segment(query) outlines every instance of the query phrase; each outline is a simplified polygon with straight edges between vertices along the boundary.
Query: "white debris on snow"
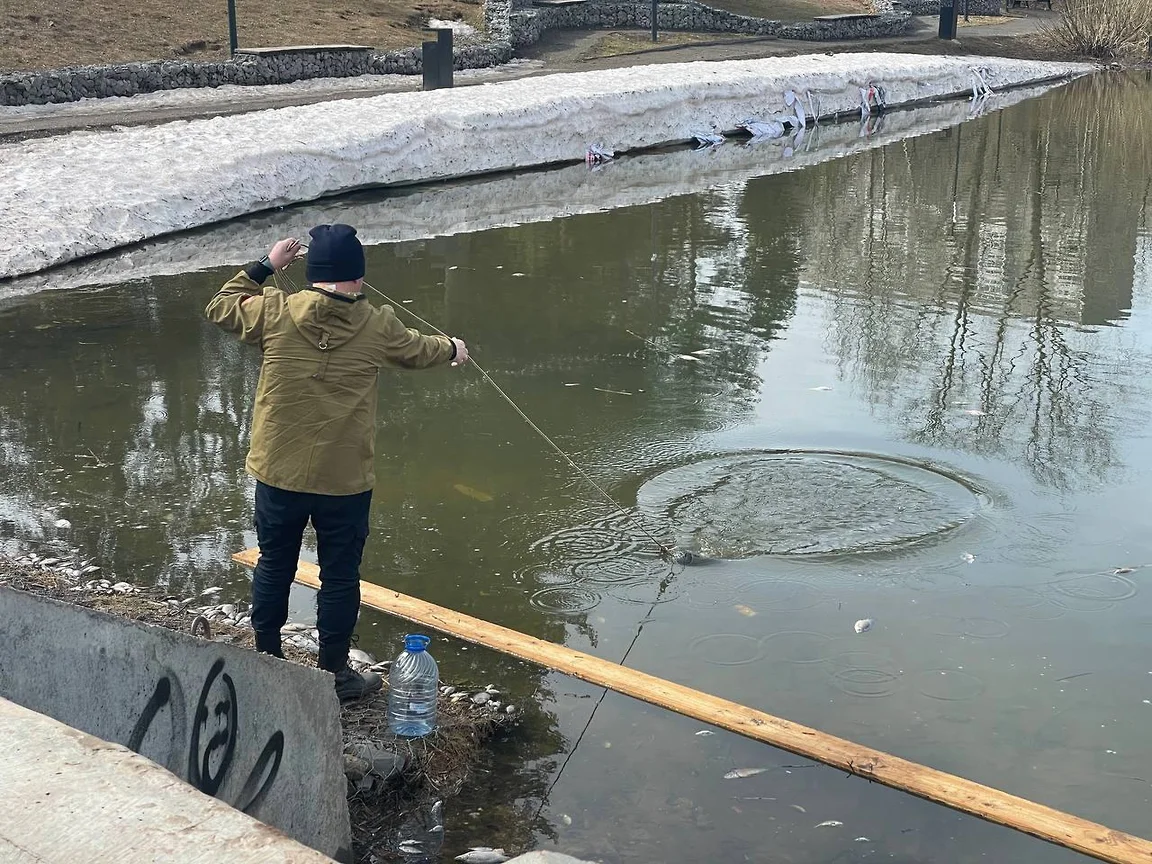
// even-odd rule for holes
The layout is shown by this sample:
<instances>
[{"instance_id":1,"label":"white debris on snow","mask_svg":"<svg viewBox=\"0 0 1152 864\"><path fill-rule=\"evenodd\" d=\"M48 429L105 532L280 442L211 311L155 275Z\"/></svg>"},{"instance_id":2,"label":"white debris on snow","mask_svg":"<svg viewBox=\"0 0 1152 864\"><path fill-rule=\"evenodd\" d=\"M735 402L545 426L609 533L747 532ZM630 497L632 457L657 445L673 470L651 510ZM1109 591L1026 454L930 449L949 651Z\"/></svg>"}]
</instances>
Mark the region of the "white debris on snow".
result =
<instances>
[{"instance_id":1,"label":"white debris on snow","mask_svg":"<svg viewBox=\"0 0 1152 864\"><path fill-rule=\"evenodd\" d=\"M428 21L427 27L434 29L443 29L445 28L453 30L453 37L466 40L473 39L478 36L478 32L476 28L463 21L457 20L445 20L433 18Z\"/></svg>"},{"instance_id":2,"label":"white debris on snow","mask_svg":"<svg viewBox=\"0 0 1152 864\"><path fill-rule=\"evenodd\" d=\"M1092 66L1012 60L869 53L660 65L547 76L469 87L337 101L119 131L76 134L0 146L0 187L9 199L0 216L0 277L19 275L153 237L366 186L411 183L583 159L589 139L618 151L685 140L703 125L729 130L764 107L770 93L782 101L784 90L819 90L826 114L854 109L862 83L882 80L888 105L968 93L974 67L997 89L1089 72Z\"/></svg>"}]
</instances>

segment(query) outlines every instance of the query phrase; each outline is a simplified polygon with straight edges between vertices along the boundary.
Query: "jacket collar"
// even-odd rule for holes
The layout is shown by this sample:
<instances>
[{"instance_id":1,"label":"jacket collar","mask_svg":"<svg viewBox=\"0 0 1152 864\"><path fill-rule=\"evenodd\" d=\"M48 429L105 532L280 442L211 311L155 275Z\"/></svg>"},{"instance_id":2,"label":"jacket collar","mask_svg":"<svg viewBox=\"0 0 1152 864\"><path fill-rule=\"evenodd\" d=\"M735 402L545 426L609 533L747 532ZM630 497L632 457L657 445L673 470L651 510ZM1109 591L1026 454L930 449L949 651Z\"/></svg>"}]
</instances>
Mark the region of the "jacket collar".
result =
<instances>
[{"instance_id":1,"label":"jacket collar","mask_svg":"<svg viewBox=\"0 0 1152 864\"><path fill-rule=\"evenodd\" d=\"M362 292L355 295L350 295L338 292L334 292L310 285L309 289L315 291L328 297L349 303L353 303L366 298Z\"/></svg>"}]
</instances>

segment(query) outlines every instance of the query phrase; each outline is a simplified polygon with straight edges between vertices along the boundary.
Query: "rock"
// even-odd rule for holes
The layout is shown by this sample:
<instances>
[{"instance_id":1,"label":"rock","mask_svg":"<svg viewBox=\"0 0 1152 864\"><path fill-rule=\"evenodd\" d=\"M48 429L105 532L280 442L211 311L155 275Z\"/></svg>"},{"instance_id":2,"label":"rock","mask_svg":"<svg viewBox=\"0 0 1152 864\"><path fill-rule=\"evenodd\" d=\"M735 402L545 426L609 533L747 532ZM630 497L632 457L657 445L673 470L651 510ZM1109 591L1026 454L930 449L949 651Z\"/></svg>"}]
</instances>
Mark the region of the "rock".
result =
<instances>
[{"instance_id":1,"label":"rock","mask_svg":"<svg viewBox=\"0 0 1152 864\"><path fill-rule=\"evenodd\" d=\"M66 530L71 528L72 524L66 519L59 519L53 524L57 529Z\"/></svg>"},{"instance_id":2,"label":"rock","mask_svg":"<svg viewBox=\"0 0 1152 864\"><path fill-rule=\"evenodd\" d=\"M373 767L371 762L357 755L346 753L344 756L344 774L352 781L357 782L363 779Z\"/></svg>"}]
</instances>

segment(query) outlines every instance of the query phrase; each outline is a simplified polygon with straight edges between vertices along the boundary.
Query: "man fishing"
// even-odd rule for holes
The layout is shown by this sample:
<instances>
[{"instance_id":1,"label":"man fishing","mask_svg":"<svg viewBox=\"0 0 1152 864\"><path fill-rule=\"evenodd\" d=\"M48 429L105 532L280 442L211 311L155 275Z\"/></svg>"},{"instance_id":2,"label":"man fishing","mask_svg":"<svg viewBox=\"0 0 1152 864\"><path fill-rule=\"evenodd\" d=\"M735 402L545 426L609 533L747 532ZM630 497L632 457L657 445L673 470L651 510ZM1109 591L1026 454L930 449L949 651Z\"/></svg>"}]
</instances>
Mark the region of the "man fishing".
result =
<instances>
[{"instance_id":1,"label":"man fishing","mask_svg":"<svg viewBox=\"0 0 1152 864\"><path fill-rule=\"evenodd\" d=\"M252 584L252 619L258 651L282 657L281 634L305 528L310 519L316 532L321 585L318 595L319 667L334 674L336 692L342 702L380 690L382 679L374 673L359 674L348 666L348 654L360 607L359 568L369 528L369 512L373 486L379 370L383 367L423 368L468 362L468 350L461 339L419 333L402 325L391 306L373 307L361 292L365 270L364 250L351 225L335 224L313 227L305 270L309 289L289 294L276 287L261 287L266 280L304 254L298 239L279 240L262 260L246 267L222 287L205 308L207 319L246 343L261 347L263 358L254 407L247 471L256 481L254 521L261 553Z\"/></svg>"}]
</instances>

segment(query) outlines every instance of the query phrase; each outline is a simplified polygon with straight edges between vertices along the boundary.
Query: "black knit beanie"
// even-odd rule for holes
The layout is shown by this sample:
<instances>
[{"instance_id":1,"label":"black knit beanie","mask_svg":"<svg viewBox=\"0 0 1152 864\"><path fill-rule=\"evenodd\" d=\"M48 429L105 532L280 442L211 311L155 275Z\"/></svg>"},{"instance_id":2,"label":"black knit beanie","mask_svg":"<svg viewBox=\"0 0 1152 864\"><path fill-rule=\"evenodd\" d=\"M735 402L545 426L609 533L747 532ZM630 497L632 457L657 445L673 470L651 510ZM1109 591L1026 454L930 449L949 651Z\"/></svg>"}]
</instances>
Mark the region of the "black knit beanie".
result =
<instances>
[{"instance_id":1,"label":"black knit beanie","mask_svg":"<svg viewBox=\"0 0 1152 864\"><path fill-rule=\"evenodd\" d=\"M346 224L324 224L312 228L310 232L311 240L307 253L306 278L309 283L333 283L354 281L363 277L365 273L365 258L363 248L356 236L356 229Z\"/></svg>"}]
</instances>

